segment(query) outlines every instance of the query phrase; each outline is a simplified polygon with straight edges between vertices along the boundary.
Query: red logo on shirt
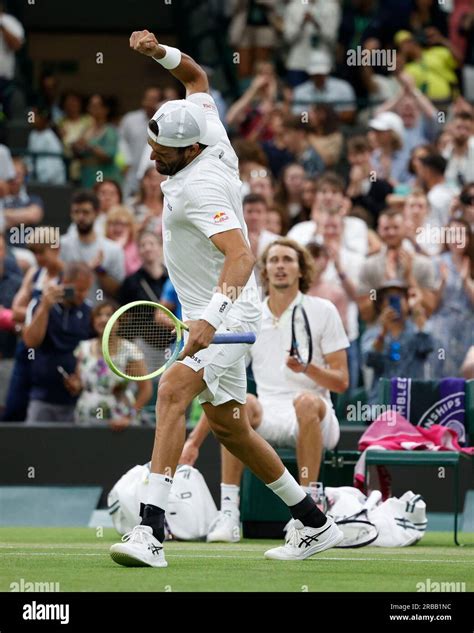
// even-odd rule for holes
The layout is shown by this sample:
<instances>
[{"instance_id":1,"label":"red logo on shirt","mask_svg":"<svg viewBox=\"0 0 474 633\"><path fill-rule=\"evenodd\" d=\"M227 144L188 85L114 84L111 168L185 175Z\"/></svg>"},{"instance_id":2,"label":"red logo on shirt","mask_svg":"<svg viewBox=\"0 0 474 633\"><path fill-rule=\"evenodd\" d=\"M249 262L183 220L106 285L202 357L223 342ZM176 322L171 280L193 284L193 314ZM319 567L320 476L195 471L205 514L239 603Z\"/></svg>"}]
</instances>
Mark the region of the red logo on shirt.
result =
<instances>
[{"instance_id":1,"label":"red logo on shirt","mask_svg":"<svg viewBox=\"0 0 474 633\"><path fill-rule=\"evenodd\" d=\"M218 224L224 222L229 219L227 215L224 211L220 211L222 212L218 212L213 216L213 220L215 224Z\"/></svg>"}]
</instances>

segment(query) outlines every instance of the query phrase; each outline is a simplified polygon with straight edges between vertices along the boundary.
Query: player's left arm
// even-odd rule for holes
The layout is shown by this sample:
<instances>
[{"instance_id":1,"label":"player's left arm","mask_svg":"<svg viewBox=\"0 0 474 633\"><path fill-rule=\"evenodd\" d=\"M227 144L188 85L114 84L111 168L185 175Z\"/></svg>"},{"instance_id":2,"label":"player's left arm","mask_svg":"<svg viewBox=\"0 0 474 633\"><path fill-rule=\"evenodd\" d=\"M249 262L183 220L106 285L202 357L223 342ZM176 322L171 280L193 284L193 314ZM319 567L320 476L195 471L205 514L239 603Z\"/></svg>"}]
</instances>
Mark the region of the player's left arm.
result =
<instances>
[{"instance_id":1,"label":"player's left arm","mask_svg":"<svg viewBox=\"0 0 474 633\"><path fill-rule=\"evenodd\" d=\"M202 318L196 321L188 322L189 336L186 345L179 358L192 355L201 349L208 348L216 332L215 321L214 325L207 320L215 315L219 318L219 313L225 314L241 293L252 273L256 260L240 229L232 229L227 231L214 234L210 238L214 245L225 257L224 263L213 298Z\"/></svg>"},{"instance_id":2,"label":"player's left arm","mask_svg":"<svg viewBox=\"0 0 474 633\"><path fill-rule=\"evenodd\" d=\"M176 58L180 63L174 68L166 68L170 73L183 84L186 90L186 96L197 93L205 93L209 91L209 84L207 75L203 69L187 54L180 52L180 60L178 53ZM157 61L163 60L167 54L168 49L160 45L155 35L147 30L133 32L130 38L130 47L134 50L140 53L153 58Z\"/></svg>"}]
</instances>

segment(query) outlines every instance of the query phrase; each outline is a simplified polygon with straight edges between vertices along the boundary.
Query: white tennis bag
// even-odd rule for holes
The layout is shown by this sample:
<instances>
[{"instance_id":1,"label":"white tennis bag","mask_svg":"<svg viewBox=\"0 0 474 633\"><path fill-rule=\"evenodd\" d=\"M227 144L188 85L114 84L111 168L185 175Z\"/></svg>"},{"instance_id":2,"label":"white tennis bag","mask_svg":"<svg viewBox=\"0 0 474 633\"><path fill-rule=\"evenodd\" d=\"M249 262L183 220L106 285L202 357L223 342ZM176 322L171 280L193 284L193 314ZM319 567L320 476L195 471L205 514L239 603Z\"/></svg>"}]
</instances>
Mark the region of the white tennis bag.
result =
<instances>
[{"instance_id":1,"label":"white tennis bag","mask_svg":"<svg viewBox=\"0 0 474 633\"><path fill-rule=\"evenodd\" d=\"M166 518L168 537L180 540L198 540L206 537L211 523L215 518L218 512L214 501L202 475L198 470L190 466L183 465L178 467L175 473L171 490ZM109 511L115 528L122 535L128 532L141 521L140 514L140 504L146 497L148 478L150 473L149 464L135 466L122 476L109 493L107 501Z\"/></svg>"}]
</instances>

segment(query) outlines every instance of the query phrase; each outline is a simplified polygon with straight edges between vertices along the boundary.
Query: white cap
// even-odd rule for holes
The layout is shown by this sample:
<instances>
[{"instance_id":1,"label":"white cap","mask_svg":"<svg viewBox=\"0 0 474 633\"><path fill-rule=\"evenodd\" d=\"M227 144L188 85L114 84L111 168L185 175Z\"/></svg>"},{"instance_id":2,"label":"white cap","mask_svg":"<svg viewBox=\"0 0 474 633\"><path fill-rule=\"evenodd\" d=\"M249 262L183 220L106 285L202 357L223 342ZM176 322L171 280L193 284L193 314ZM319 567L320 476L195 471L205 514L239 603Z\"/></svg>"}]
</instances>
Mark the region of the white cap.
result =
<instances>
[{"instance_id":1,"label":"white cap","mask_svg":"<svg viewBox=\"0 0 474 633\"><path fill-rule=\"evenodd\" d=\"M330 56L325 51L321 50L316 50L311 53L306 71L307 71L308 75L325 75L330 73L332 66L332 62Z\"/></svg>"},{"instance_id":2,"label":"white cap","mask_svg":"<svg viewBox=\"0 0 474 633\"><path fill-rule=\"evenodd\" d=\"M203 108L188 100L170 100L163 104L157 111L152 118L158 124L158 135L154 134L148 126L148 135L155 142L161 145L171 147L185 147L199 142L205 145L212 145L214 144L208 136L208 127L205 114Z\"/></svg>"},{"instance_id":3,"label":"white cap","mask_svg":"<svg viewBox=\"0 0 474 633\"><path fill-rule=\"evenodd\" d=\"M369 127L378 131L394 131L400 138L403 142L405 129L404 126L403 121L399 115L393 112L384 112L369 121Z\"/></svg>"}]
</instances>

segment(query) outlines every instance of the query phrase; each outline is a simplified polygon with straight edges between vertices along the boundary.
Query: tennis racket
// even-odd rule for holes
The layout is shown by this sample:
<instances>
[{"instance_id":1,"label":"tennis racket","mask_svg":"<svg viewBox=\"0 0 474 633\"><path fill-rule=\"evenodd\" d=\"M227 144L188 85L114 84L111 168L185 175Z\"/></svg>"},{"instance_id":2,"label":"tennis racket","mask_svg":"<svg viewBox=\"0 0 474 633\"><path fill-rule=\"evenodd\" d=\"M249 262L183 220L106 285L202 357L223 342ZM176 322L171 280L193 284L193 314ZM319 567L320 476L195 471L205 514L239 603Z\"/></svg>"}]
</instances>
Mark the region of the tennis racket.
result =
<instances>
[{"instance_id":1,"label":"tennis racket","mask_svg":"<svg viewBox=\"0 0 474 633\"><path fill-rule=\"evenodd\" d=\"M380 491L372 491L360 511L352 516L335 522L342 531L344 535L344 539L336 548L357 548L369 545L377 539L378 535L377 527L368 519L368 512L376 507L382 497Z\"/></svg>"},{"instance_id":2,"label":"tennis racket","mask_svg":"<svg viewBox=\"0 0 474 633\"><path fill-rule=\"evenodd\" d=\"M120 307L108 320L102 338L102 348L104 359L111 370L122 378L135 381L140 381L155 378L164 372L177 358L182 348L183 340L183 332L189 328L169 310L160 304L152 301L135 301ZM256 339L255 333L228 333L215 334L212 344L227 344L254 343Z\"/></svg>"},{"instance_id":3,"label":"tennis racket","mask_svg":"<svg viewBox=\"0 0 474 633\"><path fill-rule=\"evenodd\" d=\"M308 318L306 312L302 306L298 304L293 308L292 317L292 327L291 329L292 335L290 352L290 356L293 356L297 358L299 362L307 367L311 363L313 350L312 343L311 332Z\"/></svg>"}]
</instances>

